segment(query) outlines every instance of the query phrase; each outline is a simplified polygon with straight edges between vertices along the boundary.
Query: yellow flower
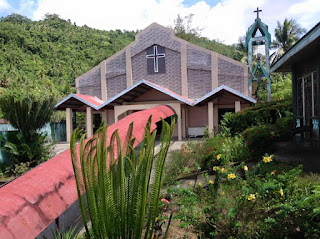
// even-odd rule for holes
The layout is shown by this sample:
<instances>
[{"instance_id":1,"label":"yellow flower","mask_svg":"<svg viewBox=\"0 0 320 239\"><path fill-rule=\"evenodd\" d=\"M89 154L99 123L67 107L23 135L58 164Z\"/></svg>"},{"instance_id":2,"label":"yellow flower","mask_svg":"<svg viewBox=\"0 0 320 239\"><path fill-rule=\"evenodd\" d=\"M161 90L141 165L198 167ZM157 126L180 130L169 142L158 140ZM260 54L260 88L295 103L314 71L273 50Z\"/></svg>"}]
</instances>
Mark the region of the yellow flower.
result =
<instances>
[{"instance_id":1,"label":"yellow flower","mask_svg":"<svg viewBox=\"0 0 320 239\"><path fill-rule=\"evenodd\" d=\"M213 180L209 180L209 184L213 184L214 183Z\"/></svg>"},{"instance_id":2,"label":"yellow flower","mask_svg":"<svg viewBox=\"0 0 320 239\"><path fill-rule=\"evenodd\" d=\"M283 196L284 196L284 193L282 187L279 191L280 195Z\"/></svg>"},{"instance_id":3,"label":"yellow flower","mask_svg":"<svg viewBox=\"0 0 320 239\"><path fill-rule=\"evenodd\" d=\"M226 192L222 191L222 195L226 194L224 193Z\"/></svg>"},{"instance_id":4,"label":"yellow flower","mask_svg":"<svg viewBox=\"0 0 320 239\"><path fill-rule=\"evenodd\" d=\"M250 200L248 201L255 200L256 199L255 194L250 194L247 199Z\"/></svg>"},{"instance_id":5,"label":"yellow flower","mask_svg":"<svg viewBox=\"0 0 320 239\"><path fill-rule=\"evenodd\" d=\"M193 186L193 182L189 182L189 185L192 186Z\"/></svg>"},{"instance_id":6,"label":"yellow flower","mask_svg":"<svg viewBox=\"0 0 320 239\"><path fill-rule=\"evenodd\" d=\"M181 220L179 217L178 221L180 222Z\"/></svg>"},{"instance_id":7,"label":"yellow flower","mask_svg":"<svg viewBox=\"0 0 320 239\"><path fill-rule=\"evenodd\" d=\"M200 186L201 188L202 184L201 181L200 183L199 181L198 186Z\"/></svg>"},{"instance_id":8,"label":"yellow flower","mask_svg":"<svg viewBox=\"0 0 320 239\"><path fill-rule=\"evenodd\" d=\"M236 175L233 173L229 174L228 175L228 179L231 180L236 178Z\"/></svg>"},{"instance_id":9,"label":"yellow flower","mask_svg":"<svg viewBox=\"0 0 320 239\"><path fill-rule=\"evenodd\" d=\"M227 171L225 168L221 168L221 172L223 173Z\"/></svg>"},{"instance_id":10,"label":"yellow flower","mask_svg":"<svg viewBox=\"0 0 320 239\"><path fill-rule=\"evenodd\" d=\"M266 155L263 159L264 164L265 163L268 163L272 161L272 157L270 156L267 157Z\"/></svg>"},{"instance_id":11,"label":"yellow flower","mask_svg":"<svg viewBox=\"0 0 320 239\"><path fill-rule=\"evenodd\" d=\"M269 174L274 175L275 173L275 171L273 171Z\"/></svg>"},{"instance_id":12,"label":"yellow flower","mask_svg":"<svg viewBox=\"0 0 320 239\"><path fill-rule=\"evenodd\" d=\"M221 156L221 154L218 154L217 156L217 160L220 160Z\"/></svg>"},{"instance_id":13,"label":"yellow flower","mask_svg":"<svg viewBox=\"0 0 320 239\"><path fill-rule=\"evenodd\" d=\"M219 168L221 167L215 166L213 167L213 171L217 171L221 169Z\"/></svg>"},{"instance_id":14,"label":"yellow flower","mask_svg":"<svg viewBox=\"0 0 320 239\"><path fill-rule=\"evenodd\" d=\"M244 171L248 171L248 167L246 165L243 167Z\"/></svg>"}]
</instances>

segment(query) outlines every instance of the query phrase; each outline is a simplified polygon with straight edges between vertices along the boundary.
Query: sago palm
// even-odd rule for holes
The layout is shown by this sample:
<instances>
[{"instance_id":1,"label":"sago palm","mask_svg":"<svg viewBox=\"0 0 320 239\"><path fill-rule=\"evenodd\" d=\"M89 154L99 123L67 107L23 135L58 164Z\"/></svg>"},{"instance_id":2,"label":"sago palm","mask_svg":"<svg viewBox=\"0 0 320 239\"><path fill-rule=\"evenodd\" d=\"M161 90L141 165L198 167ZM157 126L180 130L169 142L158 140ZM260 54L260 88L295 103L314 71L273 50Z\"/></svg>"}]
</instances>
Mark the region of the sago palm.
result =
<instances>
[{"instance_id":1,"label":"sago palm","mask_svg":"<svg viewBox=\"0 0 320 239\"><path fill-rule=\"evenodd\" d=\"M151 116L146 126L144 139L140 144L140 150L138 154L133 147L135 140L132 135L133 127L133 122L129 127L127 135L124 141L122 142L117 131L112 134L108 143L107 127L101 127L92 138L85 142L85 136L81 137L79 155L76 149L77 130L73 133L71 143L71 155L77 186L80 206L87 234L90 237L87 224L88 222L86 211L87 206L90 217L94 238L152 238L155 223L159 213L160 190L163 182L165 161L172 136L174 128L174 123L170 125L162 120L161 145L161 150L155 158L154 145L156 130L150 134ZM155 165L154 170L154 178L151 179L153 165ZM83 196L84 192L87 203L84 203Z\"/></svg>"}]
</instances>

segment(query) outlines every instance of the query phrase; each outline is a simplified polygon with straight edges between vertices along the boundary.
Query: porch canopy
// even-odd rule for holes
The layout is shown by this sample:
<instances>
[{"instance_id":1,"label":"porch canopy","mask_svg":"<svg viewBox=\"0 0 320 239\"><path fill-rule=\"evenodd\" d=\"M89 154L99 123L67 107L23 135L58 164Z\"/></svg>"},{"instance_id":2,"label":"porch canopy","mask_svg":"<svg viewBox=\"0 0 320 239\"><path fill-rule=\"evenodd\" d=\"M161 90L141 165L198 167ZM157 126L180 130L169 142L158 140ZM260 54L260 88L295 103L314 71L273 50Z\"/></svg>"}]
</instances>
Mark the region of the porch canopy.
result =
<instances>
[{"instance_id":1,"label":"porch canopy","mask_svg":"<svg viewBox=\"0 0 320 239\"><path fill-rule=\"evenodd\" d=\"M115 96L111 98L100 106L99 109L113 109L114 106L123 104L125 102L133 102L135 99L149 91L153 89L166 95L174 100L177 100L181 102L191 106L194 102L194 101L190 99L177 94L172 91L168 89L151 82L144 80L142 80L125 90L121 92Z\"/></svg>"},{"instance_id":2,"label":"porch canopy","mask_svg":"<svg viewBox=\"0 0 320 239\"><path fill-rule=\"evenodd\" d=\"M236 101L238 101L242 104L247 104L256 103L256 101L254 98L247 96L244 94L229 87L227 86L223 85L219 87L200 98L193 103L192 106L200 106L212 101L215 99L219 99L220 104L232 104Z\"/></svg>"},{"instance_id":3,"label":"porch canopy","mask_svg":"<svg viewBox=\"0 0 320 239\"><path fill-rule=\"evenodd\" d=\"M86 111L86 107L90 107L96 110L98 110L99 106L105 102L103 101L98 98L94 96L85 95L79 94L74 94L72 93L55 105L56 110L64 110L68 108L79 111L83 111L84 112Z\"/></svg>"}]
</instances>

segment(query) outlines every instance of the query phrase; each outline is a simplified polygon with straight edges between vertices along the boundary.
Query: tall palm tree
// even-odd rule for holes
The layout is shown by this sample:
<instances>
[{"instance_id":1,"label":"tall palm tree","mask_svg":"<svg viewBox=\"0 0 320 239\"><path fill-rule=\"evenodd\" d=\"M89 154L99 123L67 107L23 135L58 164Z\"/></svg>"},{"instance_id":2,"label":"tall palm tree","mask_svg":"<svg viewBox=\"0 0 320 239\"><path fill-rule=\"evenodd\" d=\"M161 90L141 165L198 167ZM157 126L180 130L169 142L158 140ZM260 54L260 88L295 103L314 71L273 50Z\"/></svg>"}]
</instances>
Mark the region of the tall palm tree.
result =
<instances>
[{"instance_id":1,"label":"tall palm tree","mask_svg":"<svg viewBox=\"0 0 320 239\"><path fill-rule=\"evenodd\" d=\"M283 23L283 24L279 21L277 21L277 26L275 29L275 36L276 40L273 41L270 47L278 50L269 57L272 59L272 63L276 61L297 42L304 33L306 33L306 29L302 28L294 19L289 20L286 18Z\"/></svg>"}]
</instances>

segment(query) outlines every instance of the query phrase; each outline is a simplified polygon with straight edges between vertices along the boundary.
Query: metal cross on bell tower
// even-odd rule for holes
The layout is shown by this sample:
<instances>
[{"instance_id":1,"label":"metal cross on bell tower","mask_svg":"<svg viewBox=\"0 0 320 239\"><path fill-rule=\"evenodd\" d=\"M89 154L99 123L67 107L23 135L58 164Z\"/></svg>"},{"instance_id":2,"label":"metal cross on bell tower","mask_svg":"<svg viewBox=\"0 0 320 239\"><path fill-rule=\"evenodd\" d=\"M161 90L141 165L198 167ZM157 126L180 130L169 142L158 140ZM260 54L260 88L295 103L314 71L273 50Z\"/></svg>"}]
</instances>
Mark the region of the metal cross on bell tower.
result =
<instances>
[{"instance_id":1,"label":"metal cross on bell tower","mask_svg":"<svg viewBox=\"0 0 320 239\"><path fill-rule=\"evenodd\" d=\"M254 81L258 82L261 81L261 77L255 77L255 74L258 68L261 70L263 78L267 78L267 100L270 101L271 99L271 88L270 69L269 52L271 41L271 36L268 30L268 26L262 22L259 16L259 12L263 12L258 7L253 13L257 13L257 17L252 25L248 29L246 37L246 48L248 51L248 61L250 74L249 85L249 94L252 95L252 82ZM254 46L257 50L259 46L264 46L265 50L265 55L264 60L259 57L257 62L253 70L253 63L252 59L254 52ZM260 31L261 35L256 33Z\"/></svg>"},{"instance_id":2,"label":"metal cross on bell tower","mask_svg":"<svg viewBox=\"0 0 320 239\"><path fill-rule=\"evenodd\" d=\"M262 12L262 10L260 10L257 6L257 10L253 12L256 12L257 14L257 18L259 18L259 12Z\"/></svg>"}]
</instances>

